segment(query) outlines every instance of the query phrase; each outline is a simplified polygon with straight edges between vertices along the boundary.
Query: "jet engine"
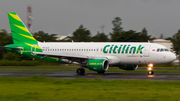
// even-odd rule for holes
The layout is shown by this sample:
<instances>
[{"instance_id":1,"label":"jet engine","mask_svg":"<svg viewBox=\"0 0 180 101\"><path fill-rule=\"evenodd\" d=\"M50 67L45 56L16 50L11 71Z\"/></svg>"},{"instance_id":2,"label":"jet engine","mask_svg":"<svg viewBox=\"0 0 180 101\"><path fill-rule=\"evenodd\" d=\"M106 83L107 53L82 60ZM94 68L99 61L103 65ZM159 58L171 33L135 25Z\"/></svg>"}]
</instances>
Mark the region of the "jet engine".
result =
<instances>
[{"instance_id":1,"label":"jet engine","mask_svg":"<svg viewBox=\"0 0 180 101\"><path fill-rule=\"evenodd\" d=\"M129 70L136 70L138 67L138 65L134 65L129 64L125 65L118 65L120 69Z\"/></svg>"},{"instance_id":2,"label":"jet engine","mask_svg":"<svg viewBox=\"0 0 180 101\"><path fill-rule=\"evenodd\" d=\"M97 71L99 73L101 73L102 71L102 73L106 71L107 70L108 70L109 65L108 60L104 59L91 59L93 60L88 60L87 66L90 70Z\"/></svg>"}]
</instances>

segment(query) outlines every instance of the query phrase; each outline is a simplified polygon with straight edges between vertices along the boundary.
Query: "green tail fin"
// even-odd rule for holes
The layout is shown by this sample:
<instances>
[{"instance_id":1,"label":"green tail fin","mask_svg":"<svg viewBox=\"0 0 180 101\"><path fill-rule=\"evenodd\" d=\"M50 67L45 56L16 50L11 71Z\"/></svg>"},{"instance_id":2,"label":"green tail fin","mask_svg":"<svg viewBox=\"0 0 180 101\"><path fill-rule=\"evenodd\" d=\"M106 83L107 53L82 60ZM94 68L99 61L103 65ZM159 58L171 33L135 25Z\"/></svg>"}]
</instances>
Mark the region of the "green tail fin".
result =
<instances>
[{"instance_id":1,"label":"green tail fin","mask_svg":"<svg viewBox=\"0 0 180 101\"><path fill-rule=\"evenodd\" d=\"M38 42L31 34L24 24L19 17L15 12L8 12L9 21L12 35L14 44L28 43L31 44L37 44Z\"/></svg>"}]
</instances>

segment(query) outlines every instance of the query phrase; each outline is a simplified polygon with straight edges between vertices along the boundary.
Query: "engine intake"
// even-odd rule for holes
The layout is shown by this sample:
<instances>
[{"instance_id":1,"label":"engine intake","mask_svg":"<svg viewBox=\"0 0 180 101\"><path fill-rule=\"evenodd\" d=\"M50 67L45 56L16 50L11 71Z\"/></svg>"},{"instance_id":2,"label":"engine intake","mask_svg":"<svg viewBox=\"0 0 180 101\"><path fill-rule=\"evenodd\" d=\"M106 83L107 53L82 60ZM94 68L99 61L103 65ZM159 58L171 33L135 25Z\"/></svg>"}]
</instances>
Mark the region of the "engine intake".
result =
<instances>
[{"instance_id":1,"label":"engine intake","mask_svg":"<svg viewBox=\"0 0 180 101\"><path fill-rule=\"evenodd\" d=\"M91 70L99 72L103 72L107 70L108 70L109 64L107 60L105 59L91 59L93 60L89 60L87 64L87 67Z\"/></svg>"}]
</instances>

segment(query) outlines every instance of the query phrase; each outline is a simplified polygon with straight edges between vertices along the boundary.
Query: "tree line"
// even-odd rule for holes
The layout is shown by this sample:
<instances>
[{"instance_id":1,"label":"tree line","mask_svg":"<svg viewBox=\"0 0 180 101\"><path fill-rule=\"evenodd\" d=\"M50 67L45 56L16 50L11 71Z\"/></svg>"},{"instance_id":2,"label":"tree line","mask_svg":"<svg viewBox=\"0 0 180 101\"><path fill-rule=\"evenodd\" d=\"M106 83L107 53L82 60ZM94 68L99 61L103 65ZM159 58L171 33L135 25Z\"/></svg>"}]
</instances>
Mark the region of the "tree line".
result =
<instances>
[{"instance_id":1,"label":"tree line","mask_svg":"<svg viewBox=\"0 0 180 101\"><path fill-rule=\"evenodd\" d=\"M151 39L149 38L151 37L148 33L146 29L147 28L143 28L141 32L137 32L133 30L129 30L127 31L123 30L122 25L121 18L119 17L115 17L113 21L112 22L113 25L112 32L109 33L110 37L109 39L108 35L102 32L96 32L98 33L94 36L92 36L90 30L89 30L82 25L80 25L78 29L76 29L73 33L72 39L76 42L146 42Z\"/></svg>"},{"instance_id":2,"label":"tree line","mask_svg":"<svg viewBox=\"0 0 180 101\"><path fill-rule=\"evenodd\" d=\"M93 36L92 35L90 31L82 25L79 26L72 34L72 38L71 40L67 40L65 41L69 41L69 42L73 40L75 42L148 42L148 40L152 40L151 35L148 35L148 32L144 26L144 29L143 27L141 32L138 32L134 30L124 30L122 26L122 22L120 17L115 17L113 21L112 22L113 27L111 32L107 34L106 34L102 32L97 32L97 34ZM44 42L42 41L49 42L63 42L66 40L56 40L57 37L55 36L58 34L52 34L46 33L42 31L39 31L31 34L39 41ZM13 54L15 53L8 52L5 50L1 48L0 49L0 59L9 60L13 59L14 60L21 60L25 59L27 60L31 60L31 58L26 57L18 55L18 56ZM9 44L13 44L13 39L12 41L11 33L8 33L5 29L1 29L0 34L0 46L3 46ZM180 29L178 32L173 35L174 36L167 38L173 42L175 51L176 51L180 50Z\"/></svg>"}]
</instances>

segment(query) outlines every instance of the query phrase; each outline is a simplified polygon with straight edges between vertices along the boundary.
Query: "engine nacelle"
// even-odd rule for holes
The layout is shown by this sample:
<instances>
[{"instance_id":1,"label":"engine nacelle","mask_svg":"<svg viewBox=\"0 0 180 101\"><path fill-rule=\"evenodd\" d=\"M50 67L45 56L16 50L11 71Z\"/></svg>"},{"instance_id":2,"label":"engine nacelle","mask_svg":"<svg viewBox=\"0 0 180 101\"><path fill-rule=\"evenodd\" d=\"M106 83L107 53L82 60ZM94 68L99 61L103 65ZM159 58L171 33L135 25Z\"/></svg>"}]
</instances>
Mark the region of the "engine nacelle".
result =
<instances>
[{"instance_id":1,"label":"engine nacelle","mask_svg":"<svg viewBox=\"0 0 180 101\"><path fill-rule=\"evenodd\" d=\"M125 65L118 65L120 69L129 70L136 70L138 67L138 65L134 65L129 64Z\"/></svg>"},{"instance_id":2,"label":"engine nacelle","mask_svg":"<svg viewBox=\"0 0 180 101\"><path fill-rule=\"evenodd\" d=\"M99 72L103 72L107 70L108 70L109 65L108 60L104 59L91 59L93 60L88 60L87 67L91 70Z\"/></svg>"}]
</instances>

